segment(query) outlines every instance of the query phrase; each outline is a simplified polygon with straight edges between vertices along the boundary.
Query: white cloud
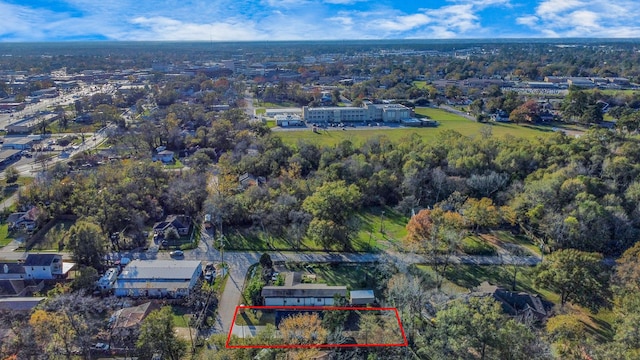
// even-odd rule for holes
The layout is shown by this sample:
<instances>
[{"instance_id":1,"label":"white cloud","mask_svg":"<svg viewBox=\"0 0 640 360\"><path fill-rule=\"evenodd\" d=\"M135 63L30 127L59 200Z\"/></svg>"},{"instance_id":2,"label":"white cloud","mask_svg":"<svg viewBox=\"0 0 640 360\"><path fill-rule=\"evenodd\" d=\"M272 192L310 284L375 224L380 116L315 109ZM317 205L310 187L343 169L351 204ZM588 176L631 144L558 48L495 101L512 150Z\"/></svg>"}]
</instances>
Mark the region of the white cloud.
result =
<instances>
[{"instance_id":1,"label":"white cloud","mask_svg":"<svg viewBox=\"0 0 640 360\"><path fill-rule=\"evenodd\" d=\"M584 6L584 2L579 0L545 0L537 7L536 12L539 16L556 16L556 14L561 13Z\"/></svg>"},{"instance_id":2,"label":"white cloud","mask_svg":"<svg viewBox=\"0 0 640 360\"><path fill-rule=\"evenodd\" d=\"M412 14L408 15L402 14L380 16L375 20L368 21L367 27L374 30L383 32L388 36L400 34L404 37L417 38L443 38L466 37L477 37L481 31L480 17L476 14L479 9L475 8L472 4L456 4L433 9L421 9L420 13ZM376 16L368 16L369 19Z\"/></svg>"},{"instance_id":3,"label":"white cloud","mask_svg":"<svg viewBox=\"0 0 640 360\"><path fill-rule=\"evenodd\" d=\"M302 7L307 6L310 2L306 0L265 0L264 3L267 6L274 8L281 8Z\"/></svg>"},{"instance_id":4,"label":"white cloud","mask_svg":"<svg viewBox=\"0 0 640 360\"><path fill-rule=\"evenodd\" d=\"M354 25L354 20L352 17L346 16L337 16L333 17L327 18L328 21L334 22L340 25L349 27L353 25Z\"/></svg>"},{"instance_id":5,"label":"white cloud","mask_svg":"<svg viewBox=\"0 0 640 360\"><path fill-rule=\"evenodd\" d=\"M408 15L398 16L394 18L390 19L381 19L374 22L379 29L387 31L405 31L409 30L428 24L432 21L427 15L423 14L414 14L412 15Z\"/></svg>"},{"instance_id":6,"label":"white cloud","mask_svg":"<svg viewBox=\"0 0 640 360\"><path fill-rule=\"evenodd\" d=\"M138 40L169 40L173 41L182 40L205 40L209 39L219 41L248 40L261 39L265 38L260 33L255 30L254 24L248 23L218 22L207 24L199 24L180 21L164 17L156 17L150 18L142 17L138 17L131 20L131 23L139 26L141 31L133 34L133 39Z\"/></svg>"},{"instance_id":7,"label":"white cloud","mask_svg":"<svg viewBox=\"0 0 640 360\"><path fill-rule=\"evenodd\" d=\"M344 5L352 5L359 2L366 2L370 0L323 0L323 2L327 4Z\"/></svg>"},{"instance_id":8,"label":"white cloud","mask_svg":"<svg viewBox=\"0 0 640 360\"><path fill-rule=\"evenodd\" d=\"M483 8L491 6L506 6L510 7L511 5L510 0L450 0L451 2L464 5L471 5L475 7Z\"/></svg>"},{"instance_id":9,"label":"white cloud","mask_svg":"<svg viewBox=\"0 0 640 360\"><path fill-rule=\"evenodd\" d=\"M542 36L547 37L640 37L640 22L636 16L640 9L640 3L635 0L619 0L614 2L602 0L544 0L535 8L535 14L529 14L518 17L516 21L519 24L527 26L536 31Z\"/></svg>"},{"instance_id":10,"label":"white cloud","mask_svg":"<svg viewBox=\"0 0 640 360\"><path fill-rule=\"evenodd\" d=\"M518 24L530 26L532 27L536 25L540 19L536 16L532 15L530 16L526 16L517 18L516 21Z\"/></svg>"},{"instance_id":11,"label":"white cloud","mask_svg":"<svg viewBox=\"0 0 640 360\"><path fill-rule=\"evenodd\" d=\"M0 12L3 16L0 28L0 40L29 41L70 39L93 35L116 40L269 40L403 38L470 38L506 36L513 34L511 26L527 28L529 32L521 32L524 36L565 37L640 37L640 21L635 17L640 11L640 0L538 0L534 8L524 5L529 0L446 0L437 2L417 1L404 1L402 7L393 5L396 0L157 0L152 2L136 0L69 0L45 7L33 8L25 0L20 6L0 0ZM503 16L505 8L511 13ZM64 5L61 10L55 6Z\"/></svg>"}]
</instances>

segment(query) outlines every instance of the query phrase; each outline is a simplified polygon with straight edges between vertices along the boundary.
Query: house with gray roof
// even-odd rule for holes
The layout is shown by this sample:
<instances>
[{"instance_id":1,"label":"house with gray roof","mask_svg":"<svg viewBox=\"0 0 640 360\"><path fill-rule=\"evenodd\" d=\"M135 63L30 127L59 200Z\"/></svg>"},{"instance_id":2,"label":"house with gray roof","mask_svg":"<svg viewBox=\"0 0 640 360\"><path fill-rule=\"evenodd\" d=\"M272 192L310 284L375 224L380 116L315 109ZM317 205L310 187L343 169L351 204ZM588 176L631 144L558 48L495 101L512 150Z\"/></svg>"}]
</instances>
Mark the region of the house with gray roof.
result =
<instances>
[{"instance_id":1,"label":"house with gray roof","mask_svg":"<svg viewBox=\"0 0 640 360\"><path fill-rule=\"evenodd\" d=\"M121 272L113 288L115 296L122 297L179 298L188 296L190 292L196 284L202 273L202 265L200 261L173 260L141 260L137 259L130 262Z\"/></svg>"},{"instance_id":2,"label":"house with gray roof","mask_svg":"<svg viewBox=\"0 0 640 360\"><path fill-rule=\"evenodd\" d=\"M490 296L500 303L504 312L522 321L543 321L552 315L551 311L554 304L544 299L540 295L534 294L530 294L526 292L516 292L510 291L502 287L490 284L484 281L468 295L482 297Z\"/></svg>"},{"instance_id":3,"label":"house with gray roof","mask_svg":"<svg viewBox=\"0 0 640 360\"><path fill-rule=\"evenodd\" d=\"M70 270L74 267L75 263L67 263L63 262L62 255L58 254L34 254L32 253L28 255L23 264L24 270L28 279L47 280L54 279L65 278Z\"/></svg>"},{"instance_id":4,"label":"house with gray roof","mask_svg":"<svg viewBox=\"0 0 640 360\"><path fill-rule=\"evenodd\" d=\"M153 228L154 234L156 234L160 237L164 237L169 230L171 229L175 230L178 235L183 236L188 235L189 233L191 222L191 217L184 215L169 215L162 221L155 224Z\"/></svg>"}]
</instances>

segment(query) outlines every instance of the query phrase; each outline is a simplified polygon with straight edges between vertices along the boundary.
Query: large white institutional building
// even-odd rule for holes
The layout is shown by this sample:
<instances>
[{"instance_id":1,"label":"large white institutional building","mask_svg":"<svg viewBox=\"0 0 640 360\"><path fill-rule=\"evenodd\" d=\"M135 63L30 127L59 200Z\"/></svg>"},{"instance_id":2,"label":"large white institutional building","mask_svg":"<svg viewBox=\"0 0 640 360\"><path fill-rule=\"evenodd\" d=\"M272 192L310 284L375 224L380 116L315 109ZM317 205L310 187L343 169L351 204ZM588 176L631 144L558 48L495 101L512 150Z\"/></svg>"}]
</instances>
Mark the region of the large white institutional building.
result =
<instances>
[{"instance_id":1,"label":"large white institutional building","mask_svg":"<svg viewBox=\"0 0 640 360\"><path fill-rule=\"evenodd\" d=\"M410 119L412 113L411 109L399 104L374 104L369 102L365 102L362 107L302 107L303 120L308 123L331 123L372 122L399 123L403 120Z\"/></svg>"}]
</instances>

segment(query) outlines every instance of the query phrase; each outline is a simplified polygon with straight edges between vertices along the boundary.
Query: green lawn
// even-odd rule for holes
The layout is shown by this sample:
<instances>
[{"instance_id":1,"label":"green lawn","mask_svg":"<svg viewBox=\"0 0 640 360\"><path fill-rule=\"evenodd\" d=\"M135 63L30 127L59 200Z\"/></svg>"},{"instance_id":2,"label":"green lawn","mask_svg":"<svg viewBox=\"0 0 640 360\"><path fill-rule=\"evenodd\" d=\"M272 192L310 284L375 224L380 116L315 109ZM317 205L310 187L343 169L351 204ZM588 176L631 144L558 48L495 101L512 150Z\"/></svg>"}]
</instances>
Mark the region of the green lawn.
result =
<instances>
[{"instance_id":1,"label":"green lawn","mask_svg":"<svg viewBox=\"0 0 640 360\"><path fill-rule=\"evenodd\" d=\"M480 236L476 235L470 235L463 239L461 249L464 253L470 255L487 256L496 255L496 249L485 241Z\"/></svg>"},{"instance_id":2,"label":"green lawn","mask_svg":"<svg viewBox=\"0 0 640 360\"><path fill-rule=\"evenodd\" d=\"M270 236L257 229L244 228L238 229L228 229L225 233L225 249L230 250L250 250L254 251L275 250L294 250L299 247L291 238ZM300 250L322 250L322 248L308 239L304 238L299 245Z\"/></svg>"},{"instance_id":3,"label":"green lawn","mask_svg":"<svg viewBox=\"0 0 640 360\"><path fill-rule=\"evenodd\" d=\"M412 84L419 89L425 89L427 85L427 82L425 81L413 81L413 83Z\"/></svg>"},{"instance_id":4,"label":"green lawn","mask_svg":"<svg viewBox=\"0 0 640 360\"><path fill-rule=\"evenodd\" d=\"M280 108L295 107L299 107L298 105L292 102L284 102L280 103L264 102L260 101L257 99L254 100L256 107L267 108Z\"/></svg>"},{"instance_id":5,"label":"green lawn","mask_svg":"<svg viewBox=\"0 0 640 360\"><path fill-rule=\"evenodd\" d=\"M0 247L3 247L9 244L14 238L11 236L9 236L8 229L8 224L4 224L0 225Z\"/></svg>"},{"instance_id":6,"label":"green lawn","mask_svg":"<svg viewBox=\"0 0 640 360\"><path fill-rule=\"evenodd\" d=\"M406 225L409 219L389 207L377 207L362 210L355 215L360 222L360 230L352 243L354 251L363 252L376 251L385 249L392 245L397 245L406 235ZM298 245L292 238L271 236L264 233L258 228L237 228L227 230L225 234L225 249L261 251L268 250L294 250L313 251L336 250L341 249L326 249L305 237ZM381 221L383 232L380 231ZM385 214L381 216L383 209Z\"/></svg>"},{"instance_id":7,"label":"green lawn","mask_svg":"<svg viewBox=\"0 0 640 360\"><path fill-rule=\"evenodd\" d=\"M189 321L192 315L187 308L180 306L172 306L172 315L174 326L178 327L182 327L184 328L189 327Z\"/></svg>"},{"instance_id":8,"label":"green lawn","mask_svg":"<svg viewBox=\"0 0 640 360\"><path fill-rule=\"evenodd\" d=\"M252 309L244 309L237 312L235 325L239 325L262 326L269 324L275 324L275 313L273 310L269 310L265 311Z\"/></svg>"},{"instance_id":9,"label":"green lawn","mask_svg":"<svg viewBox=\"0 0 640 360\"><path fill-rule=\"evenodd\" d=\"M66 128L62 128L59 121L55 121L47 126L47 130L48 130L52 133L91 133L96 131L102 127L102 123L94 123L89 125L83 124L79 124L71 120L68 120Z\"/></svg>"},{"instance_id":10,"label":"green lawn","mask_svg":"<svg viewBox=\"0 0 640 360\"><path fill-rule=\"evenodd\" d=\"M598 92L605 95L615 96L626 95L632 95L638 93L638 90L628 89L624 90L608 89L590 89L592 90L587 90L584 92L589 92L593 93L597 91Z\"/></svg>"},{"instance_id":11,"label":"green lawn","mask_svg":"<svg viewBox=\"0 0 640 360\"><path fill-rule=\"evenodd\" d=\"M387 249L391 245L398 245L407 234L406 228L409 218L389 207L376 207L363 210L357 214L358 219L361 225L358 235L354 241L354 248L371 251ZM384 210L384 215L381 214Z\"/></svg>"},{"instance_id":12,"label":"green lawn","mask_svg":"<svg viewBox=\"0 0 640 360\"><path fill-rule=\"evenodd\" d=\"M60 220L43 236L43 241L33 244L32 250L36 250L45 251L50 250L59 251L58 244L58 239L54 238L54 236L49 236L53 232L60 231L64 232L64 237L66 238L68 230L76 223L72 220Z\"/></svg>"},{"instance_id":13,"label":"green lawn","mask_svg":"<svg viewBox=\"0 0 640 360\"><path fill-rule=\"evenodd\" d=\"M538 245L534 243L531 239L523 235L513 235L510 231L497 230L491 233L499 239L499 240L503 242L517 245L527 249L531 253L539 256L541 255L541 251Z\"/></svg>"},{"instance_id":14,"label":"green lawn","mask_svg":"<svg viewBox=\"0 0 640 360\"><path fill-rule=\"evenodd\" d=\"M179 159L175 159L175 162L172 164L168 165L164 165L164 168L167 169L180 169L184 167L184 166Z\"/></svg>"},{"instance_id":15,"label":"green lawn","mask_svg":"<svg viewBox=\"0 0 640 360\"><path fill-rule=\"evenodd\" d=\"M286 264L289 271L301 272L307 274L315 275L316 279L313 283L325 283L330 286L346 286L351 290L376 288L375 284L374 267L367 264L341 263L337 264L325 264L313 263L309 264L299 263Z\"/></svg>"},{"instance_id":16,"label":"green lawn","mask_svg":"<svg viewBox=\"0 0 640 360\"><path fill-rule=\"evenodd\" d=\"M286 143L290 145L296 145L300 140L321 145L332 146L346 140L348 140L359 146L371 138L384 135L394 142L398 142L414 133L426 140L435 140L442 131L449 130L454 130L465 136L471 137L480 135L482 128L486 126L490 127L494 136L502 137L508 134L517 137L531 139L553 133L550 127L545 127L519 125L508 123L490 123L486 124L478 123L440 109L432 108L416 108L416 114L426 116L439 122L439 127L383 129L375 127L355 130L348 127L346 131L334 130L314 132L310 128L298 131L290 131L274 132Z\"/></svg>"}]
</instances>

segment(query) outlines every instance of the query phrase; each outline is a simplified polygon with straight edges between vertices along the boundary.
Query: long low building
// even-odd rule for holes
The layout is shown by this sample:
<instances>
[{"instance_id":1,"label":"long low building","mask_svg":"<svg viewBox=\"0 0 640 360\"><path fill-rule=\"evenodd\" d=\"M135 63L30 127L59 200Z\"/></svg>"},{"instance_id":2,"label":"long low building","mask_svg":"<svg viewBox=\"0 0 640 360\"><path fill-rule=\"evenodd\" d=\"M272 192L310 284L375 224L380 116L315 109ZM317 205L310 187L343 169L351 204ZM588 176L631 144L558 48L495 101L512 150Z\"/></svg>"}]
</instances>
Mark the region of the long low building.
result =
<instances>
[{"instance_id":1,"label":"long low building","mask_svg":"<svg viewBox=\"0 0 640 360\"><path fill-rule=\"evenodd\" d=\"M347 290L346 286L329 286L325 284L297 284L289 286L264 286L261 294L263 298L265 306L330 306L334 305L334 296L347 297Z\"/></svg>"},{"instance_id":2,"label":"long low building","mask_svg":"<svg viewBox=\"0 0 640 360\"><path fill-rule=\"evenodd\" d=\"M412 110L400 104L374 104L370 102L365 102L362 107L310 107L304 106L302 112L304 121L308 123L330 123L373 122L399 123L403 120L408 119L412 117Z\"/></svg>"},{"instance_id":3,"label":"long low building","mask_svg":"<svg viewBox=\"0 0 640 360\"><path fill-rule=\"evenodd\" d=\"M114 295L121 297L161 297L178 298L188 296L202 274L202 265L200 261L157 260L133 260L123 269L116 282L114 288Z\"/></svg>"},{"instance_id":4,"label":"long low building","mask_svg":"<svg viewBox=\"0 0 640 360\"><path fill-rule=\"evenodd\" d=\"M2 149L24 150L29 149L36 140L35 138L27 136L6 136L3 140Z\"/></svg>"},{"instance_id":5,"label":"long low building","mask_svg":"<svg viewBox=\"0 0 640 360\"><path fill-rule=\"evenodd\" d=\"M17 150L10 149L6 150L0 150L0 166L9 164L20 159L21 154L22 150Z\"/></svg>"}]
</instances>

